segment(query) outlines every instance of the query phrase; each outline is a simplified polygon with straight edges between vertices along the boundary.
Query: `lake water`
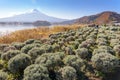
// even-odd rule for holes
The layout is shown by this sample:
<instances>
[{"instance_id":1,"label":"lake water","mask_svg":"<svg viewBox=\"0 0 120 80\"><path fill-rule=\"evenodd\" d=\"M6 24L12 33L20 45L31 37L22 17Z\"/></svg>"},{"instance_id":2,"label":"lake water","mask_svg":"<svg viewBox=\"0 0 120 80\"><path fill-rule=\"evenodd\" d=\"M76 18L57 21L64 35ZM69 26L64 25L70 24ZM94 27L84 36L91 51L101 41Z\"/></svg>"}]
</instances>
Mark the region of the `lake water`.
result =
<instances>
[{"instance_id":1,"label":"lake water","mask_svg":"<svg viewBox=\"0 0 120 80\"><path fill-rule=\"evenodd\" d=\"M8 33L19 30L27 29L36 28L35 26L31 25L0 25L0 34Z\"/></svg>"}]
</instances>

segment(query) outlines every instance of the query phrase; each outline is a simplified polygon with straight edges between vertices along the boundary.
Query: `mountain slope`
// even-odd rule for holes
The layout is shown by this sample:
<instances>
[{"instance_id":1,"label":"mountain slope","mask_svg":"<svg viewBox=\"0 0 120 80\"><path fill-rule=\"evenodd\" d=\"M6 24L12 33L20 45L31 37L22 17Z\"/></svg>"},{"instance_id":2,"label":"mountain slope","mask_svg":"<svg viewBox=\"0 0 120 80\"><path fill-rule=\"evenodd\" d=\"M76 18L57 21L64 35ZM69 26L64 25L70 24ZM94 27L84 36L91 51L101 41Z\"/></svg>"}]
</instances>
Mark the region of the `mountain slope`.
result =
<instances>
[{"instance_id":1,"label":"mountain slope","mask_svg":"<svg viewBox=\"0 0 120 80\"><path fill-rule=\"evenodd\" d=\"M26 13L18 15L17 15L10 17L6 18L2 18L1 17L0 22L34 22L40 20L38 21L42 21L55 22L61 22L67 20L65 19L61 19L53 17L47 15L42 13L36 9L35 9L31 12Z\"/></svg>"},{"instance_id":2,"label":"mountain slope","mask_svg":"<svg viewBox=\"0 0 120 80\"><path fill-rule=\"evenodd\" d=\"M86 16L76 19L70 20L61 22L60 24L94 24L92 23L97 24L108 24L114 22L112 21L116 22L120 22L120 14L119 14L115 12L110 11L106 11L98 14L87 16Z\"/></svg>"},{"instance_id":3,"label":"mountain slope","mask_svg":"<svg viewBox=\"0 0 120 80\"><path fill-rule=\"evenodd\" d=\"M119 22L120 22L120 14L116 13L117 12L106 11L95 15L87 16L77 19L75 23L82 24L92 24L90 23L99 24L108 24L114 22L112 21Z\"/></svg>"}]
</instances>

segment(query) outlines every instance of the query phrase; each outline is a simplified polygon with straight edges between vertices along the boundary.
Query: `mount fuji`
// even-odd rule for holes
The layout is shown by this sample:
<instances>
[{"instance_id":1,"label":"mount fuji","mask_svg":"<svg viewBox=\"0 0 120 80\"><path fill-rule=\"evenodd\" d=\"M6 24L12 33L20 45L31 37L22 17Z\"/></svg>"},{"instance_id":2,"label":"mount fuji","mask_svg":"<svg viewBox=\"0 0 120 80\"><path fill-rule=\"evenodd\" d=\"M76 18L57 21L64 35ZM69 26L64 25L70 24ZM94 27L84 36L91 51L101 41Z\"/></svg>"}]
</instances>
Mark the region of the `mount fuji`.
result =
<instances>
[{"instance_id":1,"label":"mount fuji","mask_svg":"<svg viewBox=\"0 0 120 80\"><path fill-rule=\"evenodd\" d=\"M32 11L25 13L13 16L5 18L0 18L0 22L29 22L42 21L47 21L52 23L56 22L60 22L68 20L66 19L62 19L50 16L46 15L47 14L44 14L38 10L37 9L33 9Z\"/></svg>"}]
</instances>

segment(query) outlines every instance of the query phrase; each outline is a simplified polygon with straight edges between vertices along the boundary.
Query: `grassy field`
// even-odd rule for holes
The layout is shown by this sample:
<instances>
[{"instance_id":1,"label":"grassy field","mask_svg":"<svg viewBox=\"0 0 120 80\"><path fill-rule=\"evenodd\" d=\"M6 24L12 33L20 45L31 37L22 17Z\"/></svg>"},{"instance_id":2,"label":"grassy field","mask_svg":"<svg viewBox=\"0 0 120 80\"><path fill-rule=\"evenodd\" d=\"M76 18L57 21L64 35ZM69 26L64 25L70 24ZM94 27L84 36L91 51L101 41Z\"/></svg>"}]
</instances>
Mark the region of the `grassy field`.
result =
<instances>
[{"instance_id":1,"label":"grassy field","mask_svg":"<svg viewBox=\"0 0 120 80\"><path fill-rule=\"evenodd\" d=\"M69 26L55 26L51 28L47 27L43 27L32 29L21 30L13 32L9 34L4 35L6 36L0 37L0 43L3 43L8 44L14 42L23 42L28 39L41 39L48 38L49 35L52 34L59 32L65 32L63 31L73 30L78 28L82 26L78 25L79 26L76 25L73 25Z\"/></svg>"}]
</instances>

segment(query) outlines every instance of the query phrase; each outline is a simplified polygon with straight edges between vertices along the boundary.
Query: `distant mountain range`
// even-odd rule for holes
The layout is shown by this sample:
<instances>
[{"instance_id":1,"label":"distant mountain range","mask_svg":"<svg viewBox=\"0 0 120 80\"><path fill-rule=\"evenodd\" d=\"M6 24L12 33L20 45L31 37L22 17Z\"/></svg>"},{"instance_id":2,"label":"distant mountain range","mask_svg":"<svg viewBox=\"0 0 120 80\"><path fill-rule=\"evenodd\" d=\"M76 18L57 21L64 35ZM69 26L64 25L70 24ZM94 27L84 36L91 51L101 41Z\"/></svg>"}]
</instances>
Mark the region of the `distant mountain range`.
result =
<instances>
[{"instance_id":1,"label":"distant mountain range","mask_svg":"<svg viewBox=\"0 0 120 80\"><path fill-rule=\"evenodd\" d=\"M38 10L37 9L33 9L32 11L25 13L17 15L11 17L3 18L0 19L0 22L29 22L42 21L47 21L52 23L55 22L59 22L66 21L66 19L54 18L56 17L49 16L45 14L44 14Z\"/></svg>"},{"instance_id":2,"label":"distant mountain range","mask_svg":"<svg viewBox=\"0 0 120 80\"><path fill-rule=\"evenodd\" d=\"M117 22L120 23L120 14L119 14L115 12L109 11L104 11L106 12L99 13L95 15L85 16L77 19L66 21L60 23L62 24L108 24L113 22Z\"/></svg>"},{"instance_id":3,"label":"distant mountain range","mask_svg":"<svg viewBox=\"0 0 120 80\"><path fill-rule=\"evenodd\" d=\"M52 17L42 13L36 9L34 9L30 12L28 12L23 14L17 15L10 17L6 18L2 18L0 19L0 23L3 22L27 22L27 24L29 23L33 23L37 21L40 21L38 22L43 24L44 23L48 24L49 22L53 24L53 23L56 24L63 24L61 25L68 24L108 24L113 22L117 22L120 23L120 14L115 12L109 11L107 11L100 13L94 15L86 16L79 18L71 20L63 19ZM47 21L45 22L39 22L41 21Z\"/></svg>"}]
</instances>

